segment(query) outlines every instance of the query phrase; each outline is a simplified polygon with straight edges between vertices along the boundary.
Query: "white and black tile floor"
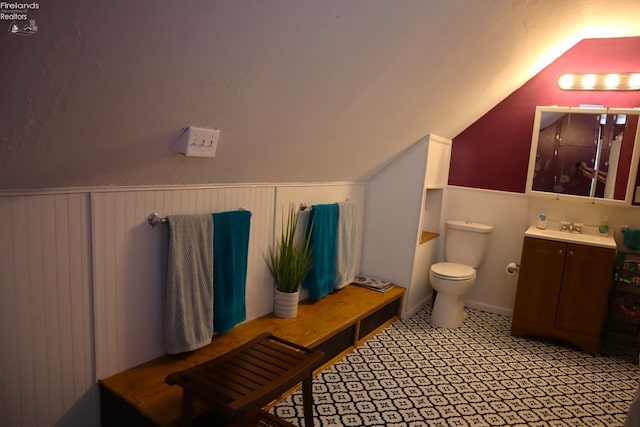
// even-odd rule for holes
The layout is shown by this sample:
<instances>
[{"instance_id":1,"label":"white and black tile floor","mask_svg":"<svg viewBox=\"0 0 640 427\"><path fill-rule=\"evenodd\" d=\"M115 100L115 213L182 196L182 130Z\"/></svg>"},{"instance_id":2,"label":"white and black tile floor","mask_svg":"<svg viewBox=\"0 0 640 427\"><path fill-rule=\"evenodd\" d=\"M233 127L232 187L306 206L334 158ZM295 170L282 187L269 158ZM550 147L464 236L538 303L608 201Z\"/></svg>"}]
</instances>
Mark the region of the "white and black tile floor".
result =
<instances>
[{"instance_id":1,"label":"white and black tile floor","mask_svg":"<svg viewBox=\"0 0 640 427\"><path fill-rule=\"evenodd\" d=\"M316 426L479 426L622 426L639 382L640 367L621 358L587 355L572 348L540 341L510 337L510 317L468 309L464 326L453 330L435 328L430 325L430 307L426 307L409 319L395 322L338 362L322 372L313 379L314 419ZM304 425L302 417L302 397L300 390L277 404L270 412L298 426Z\"/></svg>"}]
</instances>

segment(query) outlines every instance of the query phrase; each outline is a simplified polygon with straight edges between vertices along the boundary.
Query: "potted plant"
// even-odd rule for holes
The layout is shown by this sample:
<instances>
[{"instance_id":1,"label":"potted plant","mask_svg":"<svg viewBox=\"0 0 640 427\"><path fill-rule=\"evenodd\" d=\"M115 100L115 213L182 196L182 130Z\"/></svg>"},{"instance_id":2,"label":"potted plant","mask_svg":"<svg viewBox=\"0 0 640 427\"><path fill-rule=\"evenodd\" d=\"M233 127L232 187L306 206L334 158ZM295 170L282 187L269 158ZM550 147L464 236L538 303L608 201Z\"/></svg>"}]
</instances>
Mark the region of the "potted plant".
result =
<instances>
[{"instance_id":1,"label":"potted plant","mask_svg":"<svg viewBox=\"0 0 640 427\"><path fill-rule=\"evenodd\" d=\"M265 260L274 280L275 290L274 314L279 317L296 317L300 285L311 267L312 259L309 236L305 235L302 239L296 239L296 234L298 222L298 216L293 206L290 204L286 226L283 219L283 225L280 238L276 245L265 255Z\"/></svg>"}]
</instances>

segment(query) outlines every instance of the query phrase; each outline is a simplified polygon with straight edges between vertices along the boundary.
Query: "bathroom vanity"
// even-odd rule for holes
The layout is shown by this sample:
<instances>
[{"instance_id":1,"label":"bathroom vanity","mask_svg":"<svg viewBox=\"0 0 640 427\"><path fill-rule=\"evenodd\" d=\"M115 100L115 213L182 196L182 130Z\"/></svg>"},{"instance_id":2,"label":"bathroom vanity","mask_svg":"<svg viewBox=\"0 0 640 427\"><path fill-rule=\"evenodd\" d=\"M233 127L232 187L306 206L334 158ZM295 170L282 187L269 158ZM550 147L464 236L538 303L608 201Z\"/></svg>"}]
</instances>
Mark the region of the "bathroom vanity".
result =
<instances>
[{"instance_id":1,"label":"bathroom vanity","mask_svg":"<svg viewBox=\"0 0 640 427\"><path fill-rule=\"evenodd\" d=\"M599 236L597 232L569 233L553 229L541 230L532 225L525 234L513 314L511 334L518 337L529 336L554 339L577 346L587 353L594 354L598 353L603 321L607 307L608 292L612 284L612 273L616 252L615 240L609 236Z\"/></svg>"},{"instance_id":2,"label":"bathroom vanity","mask_svg":"<svg viewBox=\"0 0 640 427\"><path fill-rule=\"evenodd\" d=\"M544 230L531 226L525 233L514 307L511 333L515 336L531 336L554 339L577 346L584 351L593 354L600 350L600 343L609 295L613 282L613 271L617 247L609 229L609 235L599 235L597 225L574 224L565 231L561 231L561 223L556 217ZM640 177L637 172L640 161L640 108L571 107L538 106L535 114L526 187L526 196L538 198L616 207L640 206Z\"/></svg>"}]
</instances>

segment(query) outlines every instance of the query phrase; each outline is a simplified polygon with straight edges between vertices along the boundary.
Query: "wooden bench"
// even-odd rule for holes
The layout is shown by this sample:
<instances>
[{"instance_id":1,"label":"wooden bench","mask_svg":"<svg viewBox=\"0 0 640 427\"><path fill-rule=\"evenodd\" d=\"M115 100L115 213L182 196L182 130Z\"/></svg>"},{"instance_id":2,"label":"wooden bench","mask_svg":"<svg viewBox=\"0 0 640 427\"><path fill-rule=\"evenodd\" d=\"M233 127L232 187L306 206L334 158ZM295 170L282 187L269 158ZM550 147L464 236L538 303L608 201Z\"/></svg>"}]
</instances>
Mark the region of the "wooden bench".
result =
<instances>
[{"instance_id":1,"label":"wooden bench","mask_svg":"<svg viewBox=\"0 0 640 427\"><path fill-rule=\"evenodd\" d=\"M181 386L183 391L181 427L189 427L193 423L193 405L197 399L205 401L210 406L213 413L227 424L247 426L255 426L258 421L260 410L300 383L302 383L305 426L313 427L312 371L321 364L324 354L320 351L306 348L282 339L268 333L264 333L230 352L197 366L171 374L164 380L168 384Z\"/></svg>"},{"instance_id":2,"label":"wooden bench","mask_svg":"<svg viewBox=\"0 0 640 427\"><path fill-rule=\"evenodd\" d=\"M326 355L316 372L333 363L380 330L399 318L404 292L403 288L395 287L383 293L349 285L317 301L304 300L300 303L297 317L288 319L278 318L271 314L240 324L227 333L215 336L211 344L196 351L177 355L165 355L138 366L99 381L100 390L102 426L178 426L180 421L182 398L182 389L165 384L165 378L170 374L202 364L239 347L261 334L266 332L305 347L322 351ZM194 415L206 418L206 413L210 408L202 402L196 402L193 409ZM264 423L269 419L269 415L263 415Z\"/></svg>"}]
</instances>

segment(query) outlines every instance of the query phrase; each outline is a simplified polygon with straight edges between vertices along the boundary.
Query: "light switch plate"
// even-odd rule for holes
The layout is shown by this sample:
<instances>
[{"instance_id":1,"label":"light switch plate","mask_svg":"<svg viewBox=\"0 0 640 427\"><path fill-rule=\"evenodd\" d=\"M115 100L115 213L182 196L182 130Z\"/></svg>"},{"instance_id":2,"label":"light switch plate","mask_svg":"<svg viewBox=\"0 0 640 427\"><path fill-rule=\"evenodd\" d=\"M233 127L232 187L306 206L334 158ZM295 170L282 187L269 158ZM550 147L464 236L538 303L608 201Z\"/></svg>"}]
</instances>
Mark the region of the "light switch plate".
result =
<instances>
[{"instance_id":1,"label":"light switch plate","mask_svg":"<svg viewBox=\"0 0 640 427\"><path fill-rule=\"evenodd\" d=\"M191 126L186 129L177 141L173 144L172 148L176 151L183 153L188 157L215 157L220 131L216 129L208 129Z\"/></svg>"}]
</instances>

